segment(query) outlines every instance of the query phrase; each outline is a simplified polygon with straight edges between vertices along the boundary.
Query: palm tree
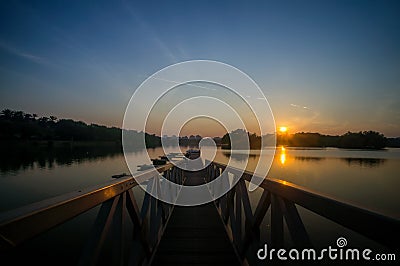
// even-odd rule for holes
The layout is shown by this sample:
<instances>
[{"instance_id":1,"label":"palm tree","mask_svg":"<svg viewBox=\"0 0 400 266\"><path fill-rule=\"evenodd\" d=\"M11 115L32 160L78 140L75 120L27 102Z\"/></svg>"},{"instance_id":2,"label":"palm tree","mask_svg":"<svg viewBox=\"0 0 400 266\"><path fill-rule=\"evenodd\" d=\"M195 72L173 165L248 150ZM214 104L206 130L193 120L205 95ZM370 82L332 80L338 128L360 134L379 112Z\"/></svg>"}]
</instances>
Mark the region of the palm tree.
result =
<instances>
[{"instance_id":1,"label":"palm tree","mask_svg":"<svg viewBox=\"0 0 400 266\"><path fill-rule=\"evenodd\" d=\"M32 119L32 115L30 114L25 114L24 117L25 120L31 120Z\"/></svg>"},{"instance_id":2,"label":"palm tree","mask_svg":"<svg viewBox=\"0 0 400 266\"><path fill-rule=\"evenodd\" d=\"M49 118L47 117L42 117L38 119L39 123L46 124L49 120Z\"/></svg>"},{"instance_id":3,"label":"palm tree","mask_svg":"<svg viewBox=\"0 0 400 266\"><path fill-rule=\"evenodd\" d=\"M12 118L15 120L23 120L23 119L25 115L26 114L22 111L15 111Z\"/></svg>"},{"instance_id":4,"label":"palm tree","mask_svg":"<svg viewBox=\"0 0 400 266\"><path fill-rule=\"evenodd\" d=\"M8 109L5 109L1 111L0 116L6 119L11 119L11 116L12 118L14 112L12 110Z\"/></svg>"}]
</instances>

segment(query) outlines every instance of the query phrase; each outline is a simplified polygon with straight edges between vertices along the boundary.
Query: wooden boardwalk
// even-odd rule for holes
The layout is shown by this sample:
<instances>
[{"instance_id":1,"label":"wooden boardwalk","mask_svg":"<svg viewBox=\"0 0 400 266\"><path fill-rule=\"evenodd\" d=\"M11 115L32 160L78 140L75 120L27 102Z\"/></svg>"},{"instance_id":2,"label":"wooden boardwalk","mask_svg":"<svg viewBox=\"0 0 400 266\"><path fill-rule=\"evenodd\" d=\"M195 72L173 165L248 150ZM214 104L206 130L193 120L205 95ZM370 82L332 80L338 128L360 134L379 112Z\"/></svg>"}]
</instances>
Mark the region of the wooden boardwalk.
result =
<instances>
[{"instance_id":1,"label":"wooden boardwalk","mask_svg":"<svg viewBox=\"0 0 400 266\"><path fill-rule=\"evenodd\" d=\"M152 265L240 265L238 258L228 237L220 217L213 202L193 207L188 207L176 206L173 212L155 255ZM185 171L186 177L185 185L195 185L204 184L205 170L194 172Z\"/></svg>"}]
</instances>

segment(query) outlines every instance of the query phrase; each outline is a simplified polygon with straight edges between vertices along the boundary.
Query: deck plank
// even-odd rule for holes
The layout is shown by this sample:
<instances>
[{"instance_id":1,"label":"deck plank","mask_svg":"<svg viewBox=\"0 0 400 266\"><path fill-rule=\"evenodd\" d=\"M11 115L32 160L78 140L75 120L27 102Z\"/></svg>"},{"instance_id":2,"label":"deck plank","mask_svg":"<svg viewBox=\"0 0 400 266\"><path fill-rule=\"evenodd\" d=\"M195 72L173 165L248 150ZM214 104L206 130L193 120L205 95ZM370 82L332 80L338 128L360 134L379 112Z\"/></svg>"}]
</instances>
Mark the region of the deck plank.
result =
<instances>
[{"instance_id":1,"label":"deck plank","mask_svg":"<svg viewBox=\"0 0 400 266\"><path fill-rule=\"evenodd\" d=\"M213 203L208 203L199 206L191 207L176 206L173 212L155 255L152 265L240 265L239 261L230 242L218 213ZM195 185L204 184L204 179L205 171L191 172L187 171L185 185Z\"/></svg>"}]
</instances>

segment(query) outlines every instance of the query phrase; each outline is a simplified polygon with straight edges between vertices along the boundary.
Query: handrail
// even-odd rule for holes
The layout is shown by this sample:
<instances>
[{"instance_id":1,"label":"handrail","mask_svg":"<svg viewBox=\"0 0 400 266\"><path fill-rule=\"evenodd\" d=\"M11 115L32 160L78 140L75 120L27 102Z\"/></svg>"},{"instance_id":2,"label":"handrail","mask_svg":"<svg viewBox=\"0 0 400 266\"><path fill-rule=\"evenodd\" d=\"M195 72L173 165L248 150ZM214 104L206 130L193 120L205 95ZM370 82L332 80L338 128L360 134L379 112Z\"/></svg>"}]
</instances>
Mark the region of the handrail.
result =
<instances>
[{"instance_id":1,"label":"handrail","mask_svg":"<svg viewBox=\"0 0 400 266\"><path fill-rule=\"evenodd\" d=\"M142 207L138 208L135 198L131 189L144 181L148 181L148 188L153 191L160 190L160 180L154 177L156 173L164 173L164 178L183 185L184 171L170 163L136 175L135 179L129 175L92 188L77 191L49 199L0 214L0 251L17 246L27 240L71 219L76 216L89 210L97 205L101 206L90 237L80 259L80 265L95 264L109 228L113 226L117 228L115 238L119 240L119 250L123 252L123 233L125 212L127 212L136 228L134 238L139 248L132 249L129 253L135 265L150 261L158 244L173 209L173 205L159 201L146 192ZM307 232L296 207L298 205L391 248L399 248L400 221L333 198L282 180L253 176L253 172L245 171L213 161L207 168L206 182L216 178L226 169L236 177L238 182L230 191L215 201L217 207L229 237L233 243L238 254L247 262L251 262L252 258L246 258L246 254L255 254L260 232L260 224L271 206L271 241L274 247L282 246L283 239L283 218L296 245L307 247L311 244ZM260 187L264 190L256 208L253 213L245 183L253 178L262 178ZM116 256L115 264L122 264L124 256ZM242 225L246 227L242 235ZM245 218L242 223L242 212Z\"/></svg>"},{"instance_id":2,"label":"handrail","mask_svg":"<svg viewBox=\"0 0 400 266\"><path fill-rule=\"evenodd\" d=\"M154 176L156 170L152 169L136 175L134 180L132 176L123 177L94 187L77 191L41 201L9 211L0 214L0 250L16 246L29 239L46 231L75 217L80 214L125 192L137 185L135 179L142 181L147 180ZM170 169L174 166L171 162L156 168L157 172L161 173Z\"/></svg>"},{"instance_id":3,"label":"handrail","mask_svg":"<svg viewBox=\"0 0 400 266\"><path fill-rule=\"evenodd\" d=\"M260 187L271 194L263 194L266 209L261 212L265 215L266 211L274 200L273 196L277 196L281 199L276 206L283 211L288 208L287 202L299 205L315 213L331 220L339 224L390 248L400 248L400 220L380 214L376 212L347 203L286 181L270 178L264 178L255 176L255 178L261 178L262 180ZM253 173L249 171L243 171L237 168L231 167L221 163L213 162L214 167L221 168L221 172L227 168L228 172L240 177L249 182L253 176ZM263 217L256 217L258 210L256 210L254 219L260 220ZM258 209L264 207L260 203Z\"/></svg>"}]
</instances>

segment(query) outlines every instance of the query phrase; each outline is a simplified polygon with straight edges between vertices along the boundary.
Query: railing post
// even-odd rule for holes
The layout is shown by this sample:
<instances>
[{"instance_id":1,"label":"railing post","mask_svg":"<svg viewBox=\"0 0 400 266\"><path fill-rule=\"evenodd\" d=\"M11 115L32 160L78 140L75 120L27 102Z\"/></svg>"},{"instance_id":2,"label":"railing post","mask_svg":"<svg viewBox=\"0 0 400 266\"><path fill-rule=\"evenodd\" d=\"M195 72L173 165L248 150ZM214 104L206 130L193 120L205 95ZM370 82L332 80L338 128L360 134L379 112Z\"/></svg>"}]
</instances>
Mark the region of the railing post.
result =
<instances>
[{"instance_id":1,"label":"railing post","mask_svg":"<svg viewBox=\"0 0 400 266\"><path fill-rule=\"evenodd\" d=\"M102 247L111 223L112 223L113 217L115 210L120 198L119 195L103 203L101 207L93 227L93 229L88 241L84 249L79 262L78 265L96 265L100 251Z\"/></svg>"},{"instance_id":2,"label":"railing post","mask_svg":"<svg viewBox=\"0 0 400 266\"><path fill-rule=\"evenodd\" d=\"M242 197L242 192L240 189L240 187L236 186L235 212L236 216L235 218L236 222L236 229L234 233L234 237L235 243L240 251L242 243ZM232 208L233 210L233 205Z\"/></svg>"},{"instance_id":3,"label":"railing post","mask_svg":"<svg viewBox=\"0 0 400 266\"><path fill-rule=\"evenodd\" d=\"M272 193L271 198L271 242L272 248L279 248L283 246L283 218L279 200L278 196Z\"/></svg>"},{"instance_id":4,"label":"railing post","mask_svg":"<svg viewBox=\"0 0 400 266\"><path fill-rule=\"evenodd\" d=\"M254 222L253 227L257 227L258 228L261 224L271 204L271 193L266 189L264 189L264 190L254 213Z\"/></svg>"},{"instance_id":5,"label":"railing post","mask_svg":"<svg viewBox=\"0 0 400 266\"><path fill-rule=\"evenodd\" d=\"M280 199L280 204L284 214L286 223L288 227L291 237L294 243L298 247L303 247L301 248L312 247L311 242L300 216L294 203L284 199Z\"/></svg>"},{"instance_id":6,"label":"railing post","mask_svg":"<svg viewBox=\"0 0 400 266\"><path fill-rule=\"evenodd\" d=\"M112 225L113 227L113 239L114 237L113 252L112 257L113 261L113 265L124 265L124 240L125 236L124 232L125 226L125 220L126 198L126 193L128 192L124 192L121 196L118 203L114 216L114 220Z\"/></svg>"}]
</instances>

